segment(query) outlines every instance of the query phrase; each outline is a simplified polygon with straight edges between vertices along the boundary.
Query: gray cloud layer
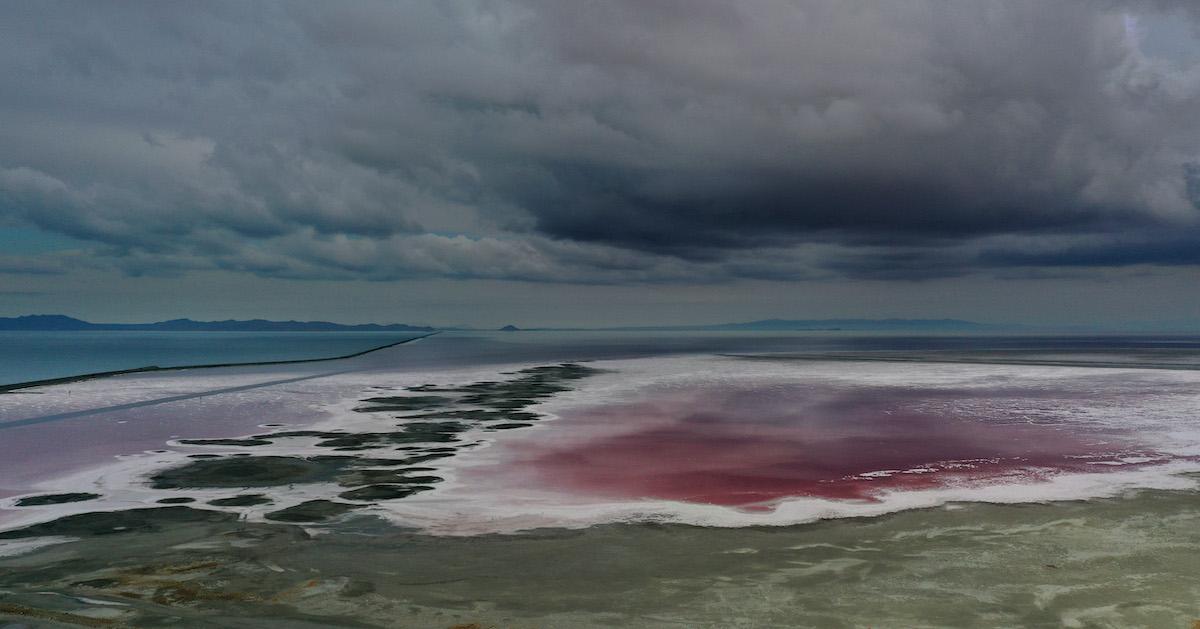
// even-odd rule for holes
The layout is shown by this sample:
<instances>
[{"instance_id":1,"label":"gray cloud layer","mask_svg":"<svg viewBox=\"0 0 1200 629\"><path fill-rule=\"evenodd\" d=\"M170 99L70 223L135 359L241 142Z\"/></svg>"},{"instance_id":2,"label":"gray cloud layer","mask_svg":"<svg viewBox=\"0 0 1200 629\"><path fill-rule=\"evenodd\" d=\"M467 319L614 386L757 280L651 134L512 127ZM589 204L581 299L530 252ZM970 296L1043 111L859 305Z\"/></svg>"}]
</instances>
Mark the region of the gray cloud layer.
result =
<instances>
[{"instance_id":1,"label":"gray cloud layer","mask_svg":"<svg viewBox=\"0 0 1200 629\"><path fill-rule=\"evenodd\" d=\"M48 262L13 258L2 268L58 269L58 265L111 265L139 275L216 268L280 277L343 278L469 277L594 283L833 277L922 278L991 270L1200 264L1200 60L1151 55L1146 24L1170 20L1197 22L1188 4L1164 2L865 2L673 0L586 2L480 0L448 2L272 3L4 3L0 42L0 224L28 224L86 241L93 250Z\"/></svg>"}]
</instances>

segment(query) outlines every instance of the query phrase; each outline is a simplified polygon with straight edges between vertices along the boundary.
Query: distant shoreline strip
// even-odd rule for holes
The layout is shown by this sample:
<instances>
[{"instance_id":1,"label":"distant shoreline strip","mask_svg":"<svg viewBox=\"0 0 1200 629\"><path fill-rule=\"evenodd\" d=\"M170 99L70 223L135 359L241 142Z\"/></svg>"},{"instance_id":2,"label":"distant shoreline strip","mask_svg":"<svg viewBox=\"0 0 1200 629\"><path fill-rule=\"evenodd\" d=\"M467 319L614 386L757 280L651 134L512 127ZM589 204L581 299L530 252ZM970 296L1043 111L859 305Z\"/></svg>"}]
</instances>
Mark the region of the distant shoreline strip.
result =
<instances>
[{"instance_id":1,"label":"distant shoreline strip","mask_svg":"<svg viewBox=\"0 0 1200 629\"><path fill-rule=\"evenodd\" d=\"M100 372L10 384L0 385L0 394L7 393L15 390L45 386L49 386L129 374L196 369L207 369L229 367L264 366L310 363L349 359L426 338L438 334L438 330L429 333L345 355L331 357L266 361L191 365L162 367L158 366L149 366L119 370Z\"/></svg>"},{"instance_id":2,"label":"distant shoreline strip","mask_svg":"<svg viewBox=\"0 0 1200 629\"><path fill-rule=\"evenodd\" d=\"M1013 366L1075 367L1082 368L1174 370L1193 371L1200 370L1200 365L1181 363L1135 363L1115 361L1050 360L995 358L977 358L892 356L844 354L792 354L788 353L772 354L745 354L723 353L717 355L728 358L757 361L802 361L865 362L988 365Z\"/></svg>"}]
</instances>

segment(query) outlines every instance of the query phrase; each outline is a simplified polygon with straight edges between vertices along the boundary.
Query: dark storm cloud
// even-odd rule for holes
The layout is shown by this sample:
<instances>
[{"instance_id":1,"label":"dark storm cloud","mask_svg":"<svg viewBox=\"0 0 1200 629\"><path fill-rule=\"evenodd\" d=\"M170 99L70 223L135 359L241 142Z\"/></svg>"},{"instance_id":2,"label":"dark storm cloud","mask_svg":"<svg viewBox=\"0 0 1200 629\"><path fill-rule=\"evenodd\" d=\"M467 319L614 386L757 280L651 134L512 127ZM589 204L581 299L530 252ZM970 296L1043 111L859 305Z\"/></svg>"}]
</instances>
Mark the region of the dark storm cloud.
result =
<instances>
[{"instance_id":1,"label":"dark storm cloud","mask_svg":"<svg viewBox=\"0 0 1200 629\"><path fill-rule=\"evenodd\" d=\"M1144 51L1150 23L1197 19L1190 4L1166 2L866 2L665 0L270 3L7 3L0 31L0 216L93 243L90 263L146 275L215 268L279 277L394 279L412 277L493 278L564 282L701 282L740 277L916 279L1012 268L1193 264L1200 202L1200 58L1164 59Z\"/></svg>"},{"instance_id":2,"label":"dark storm cloud","mask_svg":"<svg viewBox=\"0 0 1200 629\"><path fill-rule=\"evenodd\" d=\"M761 246L799 238L850 241L885 238L900 243L997 233L1066 230L1104 223L1140 222L1136 216L1124 216L1119 210L1082 204L1070 198L1054 195L1022 195L1019 190L999 199L982 199L967 190L957 191L934 180L892 180L868 173L844 173L806 181L803 173L779 174L775 177L745 174L739 180L713 183L725 173L696 174L696 181L676 181L655 191L656 183L635 175L616 176L591 169L571 172L556 168L554 195L538 195L527 189L518 194L524 205L537 215L539 229L553 235L577 240L606 242L634 248L687 254L698 249L711 255L710 248Z\"/></svg>"},{"instance_id":3,"label":"dark storm cloud","mask_svg":"<svg viewBox=\"0 0 1200 629\"><path fill-rule=\"evenodd\" d=\"M1060 244L1049 250L1022 251L1018 250L1003 250L984 252L979 256L979 263L986 266L1071 267L1112 267L1142 265L1176 266L1187 265L1200 265L1200 229L1180 232L1132 235L1116 235L1099 238L1097 242L1086 242L1075 244Z\"/></svg>"}]
</instances>

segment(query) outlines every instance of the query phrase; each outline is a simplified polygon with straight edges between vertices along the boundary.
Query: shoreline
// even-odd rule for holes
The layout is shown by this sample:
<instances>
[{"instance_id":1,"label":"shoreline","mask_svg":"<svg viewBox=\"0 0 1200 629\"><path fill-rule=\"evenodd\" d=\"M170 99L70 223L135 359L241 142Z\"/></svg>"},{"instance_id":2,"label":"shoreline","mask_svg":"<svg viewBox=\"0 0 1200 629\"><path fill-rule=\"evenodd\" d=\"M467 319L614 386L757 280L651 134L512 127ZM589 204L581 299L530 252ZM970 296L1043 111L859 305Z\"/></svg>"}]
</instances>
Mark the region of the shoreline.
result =
<instances>
[{"instance_id":1,"label":"shoreline","mask_svg":"<svg viewBox=\"0 0 1200 629\"><path fill-rule=\"evenodd\" d=\"M311 363L349 359L430 337L439 333L439 330L418 336L344 355L329 357L267 361L260 361L187 365L162 367L158 366L149 366L76 375L7 384L0 384L0 395L23 389L57 385L129 374L198 369L209 369L231 367L264 366Z\"/></svg>"}]
</instances>

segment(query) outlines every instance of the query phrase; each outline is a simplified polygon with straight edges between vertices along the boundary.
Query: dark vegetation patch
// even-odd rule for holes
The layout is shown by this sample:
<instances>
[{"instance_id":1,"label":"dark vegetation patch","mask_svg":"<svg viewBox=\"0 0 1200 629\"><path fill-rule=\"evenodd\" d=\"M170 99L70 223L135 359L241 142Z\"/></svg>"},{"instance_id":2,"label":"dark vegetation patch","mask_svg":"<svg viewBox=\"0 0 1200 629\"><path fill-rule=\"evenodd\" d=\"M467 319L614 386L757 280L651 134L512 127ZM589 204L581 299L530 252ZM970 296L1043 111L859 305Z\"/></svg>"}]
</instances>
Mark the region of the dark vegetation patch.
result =
<instances>
[{"instance_id":1,"label":"dark vegetation patch","mask_svg":"<svg viewBox=\"0 0 1200 629\"><path fill-rule=\"evenodd\" d=\"M386 459L364 458L357 458L358 465L374 467L394 467L407 465L409 463L408 459ZM429 468L421 468L428 470Z\"/></svg>"},{"instance_id":2,"label":"dark vegetation patch","mask_svg":"<svg viewBox=\"0 0 1200 629\"><path fill-rule=\"evenodd\" d=\"M189 445L228 446L234 446L249 447L256 446L269 445L273 442L264 439L258 438L239 439L233 438L218 438L216 439L187 439L179 440L179 443Z\"/></svg>"},{"instance_id":3,"label":"dark vegetation patch","mask_svg":"<svg viewBox=\"0 0 1200 629\"><path fill-rule=\"evenodd\" d=\"M320 440L314 445L339 450L357 450L384 447L401 444L450 443L459 441L457 434L474 427L469 423L454 421L442 421L440 422L413 422L401 425L398 431L357 433L330 431L300 430L257 435L244 441L262 442L263 445L273 443L273 440L292 438L314 438Z\"/></svg>"},{"instance_id":4,"label":"dark vegetation patch","mask_svg":"<svg viewBox=\"0 0 1200 629\"><path fill-rule=\"evenodd\" d=\"M419 463L426 462L442 458L450 457L454 456L454 453L446 452L448 453L434 453L416 456L411 457L408 459L410 463Z\"/></svg>"},{"instance_id":5,"label":"dark vegetation patch","mask_svg":"<svg viewBox=\"0 0 1200 629\"><path fill-rule=\"evenodd\" d=\"M364 501L379 501L401 499L423 491L433 490L433 487L426 485L408 485L378 484L361 487L341 493L339 497L347 500Z\"/></svg>"},{"instance_id":6,"label":"dark vegetation patch","mask_svg":"<svg viewBox=\"0 0 1200 629\"><path fill-rule=\"evenodd\" d=\"M444 407L455 402L455 398L442 396L389 396L368 398L362 401L372 405L358 409L364 412L391 411L409 412Z\"/></svg>"},{"instance_id":7,"label":"dark vegetation patch","mask_svg":"<svg viewBox=\"0 0 1200 629\"><path fill-rule=\"evenodd\" d=\"M430 475L416 476L407 476L403 470L379 470L363 469L349 472L338 477L338 483L344 487L351 487L381 483L418 484L427 484L442 482L440 477Z\"/></svg>"},{"instance_id":8,"label":"dark vegetation patch","mask_svg":"<svg viewBox=\"0 0 1200 629\"><path fill-rule=\"evenodd\" d=\"M218 506L235 507L252 506L270 503L273 500L262 494L242 494L233 497L217 499L212 500L208 502L209 505Z\"/></svg>"},{"instance_id":9,"label":"dark vegetation patch","mask_svg":"<svg viewBox=\"0 0 1200 629\"><path fill-rule=\"evenodd\" d=\"M151 486L157 489L262 487L328 481L349 464L349 460L316 460L312 458L277 456L262 456L199 460L177 467L161 471L151 477Z\"/></svg>"},{"instance_id":10,"label":"dark vegetation patch","mask_svg":"<svg viewBox=\"0 0 1200 629\"><path fill-rule=\"evenodd\" d=\"M343 515L355 509L361 508L361 505L356 505L325 500L311 500L287 508L266 514L265 518L273 521L298 523L307 522L322 522Z\"/></svg>"},{"instance_id":11,"label":"dark vegetation patch","mask_svg":"<svg viewBox=\"0 0 1200 629\"><path fill-rule=\"evenodd\" d=\"M459 403L496 409L510 409L522 408L571 388L564 383L584 378L597 373L596 369L573 363L565 363L560 365L540 366L515 372L516 378L504 381L483 381L459 387L441 387L426 385L409 388L415 392L460 393ZM373 410L368 407L363 411Z\"/></svg>"},{"instance_id":12,"label":"dark vegetation patch","mask_svg":"<svg viewBox=\"0 0 1200 629\"><path fill-rule=\"evenodd\" d=\"M99 494L83 492L73 493L52 494L26 497L17 500L15 504L19 507L52 505L92 500L101 496Z\"/></svg>"},{"instance_id":13,"label":"dark vegetation patch","mask_svg":"<svg viewBox=\"0 0 1200 629\"><path fill-rule=\"evenodd\" d=\"M106 512L96 512L71 515L49 522L32 525L21 529L0 532L0 539L18 539L31 537L54 536L87 537L134 532L155 532L178 524L206 522L212 523L237 521L237 514L178 506L169 506Z\"/></svg>"},{"instance_id":14,"label":"dark vegetation patch","mask_svg":"<svg viewBox=\"0 0 1200 629\"><path fill-rule=\"evenodd\" d=\"M515 420L528 421L537 421L541 416L536 413L525 411L507 411L480 409L462 409L458 410L450 410L439 412L405 416L406 419L451 418L472 422L480 423Z\"/></svg>"},{"instance_id":15,"label":"dark vegetation patch","mask_svg":"<svg viewBox=\"0 0 1200 629\"><path fill-rule=\"evenodd\" d=\"M165 498L155 501L159 504L186 504L195 502L197 500L195 498L187 497L171 497L169 498Z\"/></svg>"},{"instance_id":16,"label":"dark vegetation patch","mask_svg":"<svg viewBox=\"0 0 1200 629\"><path fill-rule=\"evenodd\" d=\"M223 457L213 454L196 454L190 463L158 472L149 478L151 486L158 489L267 487L332 482L348 489L339 495L346 500L373 501L400 499L431 488L443 478L428 474L413 474L437 470L413 465L456 455L462 448L477 445L463 442L462 433L475 429L508 430L529 427L543 416L528 409L538 402L570 389L570 382L597 373L597 369L571 363L530 368L513 373L510 380L477 382L460 386L420 385L407 390L425 395L398 395L366 398L355 411L365 413L406 413L395 417L404 421L391 430L355 433L343 431L291 430L236 438L179 440L186 445L256 447L296 438L315 439L315 446L341 452L388 448L405 454L400 457L359 457L348 455L297 456L237 454ZM314 500L267 514L268 519L290 522L316 522L331 518L359 506L321 500ZM270 501L258 493L209 501L212 506L247 506Z\"/></svg>"}]
</instances>

